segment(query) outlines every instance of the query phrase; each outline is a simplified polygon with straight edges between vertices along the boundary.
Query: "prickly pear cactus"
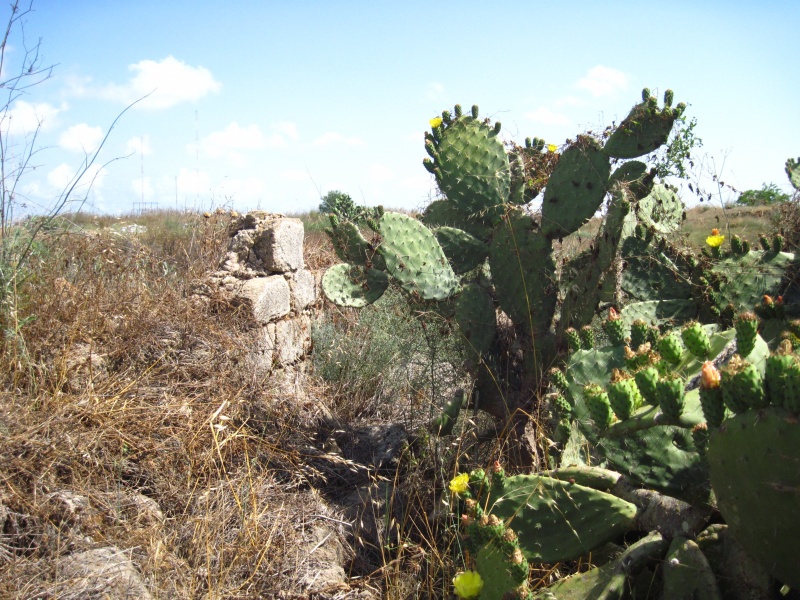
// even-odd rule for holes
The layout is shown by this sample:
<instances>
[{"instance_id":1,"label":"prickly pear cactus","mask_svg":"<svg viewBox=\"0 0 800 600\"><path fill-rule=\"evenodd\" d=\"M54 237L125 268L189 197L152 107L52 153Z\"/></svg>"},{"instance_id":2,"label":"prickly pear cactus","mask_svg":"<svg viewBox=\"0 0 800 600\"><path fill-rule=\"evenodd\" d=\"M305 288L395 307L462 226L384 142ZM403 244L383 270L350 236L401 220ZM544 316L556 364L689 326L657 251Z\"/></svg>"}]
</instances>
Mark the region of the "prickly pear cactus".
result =
<instances>
[{"instance_id":1,"label":"prickly pear cactus","mask_svg":"<svg viewBox=\"0 0 800 600\"><path fill-rule=\"evenodd\" d=\"M707 456L712 484L720 511L733 534L746 550L780 581L794 588L800 588L800 555L797 551L797 541L800 537L800 520L797 509L800 504L800 415L780 406L782 398L773 392L786 386L794 367L794 359L786 360L788 353L785 347L782 354L773 354L767 361L769 376L766 386L759 380L758 404L753 405L752 391L756 384L750 376L744 389L733 379L722 378L723 393L735 407L746 409L723 421L721 425L710 433ZM772 398L775 405L765 406L764 398Z\"/></svg>"},{"instance_id":2,"label":"prickly pear cactus","mask_svg":"<svg viewBox=\"0 0 800 600\"><path fill-rule=\"evenodd\" d=\"M796 159L790 158L786 160L785 169L790 181L795 190L800 190L800 156Z\"/></svg>"},{"instance_id":3,"label":"prickly pear cactus","mask_svg":"<svg viewBox=\"0 0 800 600\"><path fill-rule=\"evenodd\" d=\"M481 519L476 507L482 507L482 513L493 516L497 522L505 523L515 531L522 554L530 561L550 563L576 558L634 528L637 511L636 506L609 493L578 484L573 477L563 480L541 475L525 475L505 476L496 464L486 496L476 489L477 503L468 505L473 507L466 520Z\"/></svg>"},{"instance_id":4,"label":"prickly pear cactus","mask_svg":"<svg viewBox=\"0 0 800 600\"><path fill-rule=\"evenodd\" d=\"M654 171L641 161L624 163L611 174L611 160L631 153L631 145L645 144L645 151L636 150L637 157L661 146L681 110L671 108L671 98L661 110L647 94L644 102L634 107L617 135L604 142L582 135L561 148L545 150L542 140L526 141L525 148L512 145L507 149L499 139L500 125L480 118L477 105L466 115L459 106L431 121L431 131L425 136L425 168L433 174L444 197L430 204L420 221L395 213L377 212L367 221L374 234L368 241L355 224L333 217L330 233L338 255L346 264L330 270L322 281L326 296L338 304L360 307L376 300L391 282L398 285L415 305L455 318L468 351L482 410L505 418L532 398L531 390L540 389L570 326L582 330L582 348L592 345L587 327L601 303L613 294L619 274L619 248L639 214L651 228L672 226L679 200L654 184ZM589 251L557 268L554 256L554 244L586 223L610 196L606 217ZM493 347L497 322L491 313L499 308L511 319L522 354ZM540 220L522 207L541 191L545 189ZM617 342L625 332L616 327Z\"/></svg>"}]
</instances>

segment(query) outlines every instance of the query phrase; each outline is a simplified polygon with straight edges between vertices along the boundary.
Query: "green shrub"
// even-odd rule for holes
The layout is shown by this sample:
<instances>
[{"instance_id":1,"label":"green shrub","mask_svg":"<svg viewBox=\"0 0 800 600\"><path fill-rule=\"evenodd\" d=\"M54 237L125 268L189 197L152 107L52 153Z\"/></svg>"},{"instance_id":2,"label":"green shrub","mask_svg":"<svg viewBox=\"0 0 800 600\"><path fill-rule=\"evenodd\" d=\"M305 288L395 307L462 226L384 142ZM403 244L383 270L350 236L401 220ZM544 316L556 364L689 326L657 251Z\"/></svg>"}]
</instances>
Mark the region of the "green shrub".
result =
<instances>
[{"instance_id":1,"label":"green shrub","mask_svg":"<svg viewBox=\"0 0 800 600\"><path fill-rule=\"evenodd\" d=\"M329 316L316 324L311 332L314 346L313 365L316 376L331 386L337 409L345 416L356 418L377 415L402 419L409 428L416 427L448 399L447 393L461 383L463 356L461 346L444 321L431 314L414 314L399 291L390 290L378 301L356 313L350 312Z\"/></svg>"}]
</instances>

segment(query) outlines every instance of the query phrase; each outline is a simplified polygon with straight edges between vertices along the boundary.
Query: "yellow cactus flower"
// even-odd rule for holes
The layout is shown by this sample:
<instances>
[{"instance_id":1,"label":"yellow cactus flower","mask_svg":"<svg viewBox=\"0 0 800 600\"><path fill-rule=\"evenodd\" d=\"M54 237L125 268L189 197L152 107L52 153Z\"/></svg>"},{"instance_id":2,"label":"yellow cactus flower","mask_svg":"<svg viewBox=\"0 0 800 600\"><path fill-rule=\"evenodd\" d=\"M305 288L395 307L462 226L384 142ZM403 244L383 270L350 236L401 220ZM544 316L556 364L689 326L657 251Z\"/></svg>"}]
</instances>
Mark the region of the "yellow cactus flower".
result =
<instances>
[{"instance_id":1,"label":"yellow cactus flower","mask_svg":"<svg viewBox=\"0 0 800 600\"><path fill-rule=\"evenodd\" d=\"M480 593L483 587L484 583L479 573L472 571L467 571L457 574L453 579L453 583L456 595L463 599L476 598Z\"/></svg>"},{"instance_id":2,"label":"yellow cactus flower","mask_svg":"<svg viewBox=\"0 0 800 600\"><path fill-rule=\"evenodd\" d=\"M449 485L450 491L455 494L461 494L467 491L469 487L469 474L464 473L458 475L452 479Z\"/></svg>"},{"instance_id":3,"label":"yellow cactus flower","mask_svg":"<svg viewBox=\"0 0 800 600\"><path fill-rule=\"evenodd\" d=\"M554 144L548 144L547 147L548 151L552 153L554 153L557 151L558 147Z\"/></svg>"},{"instance_id":4,"label":"yellow cactus flower","mask_svg":"<svg viewBox=\"0 0 800 600\"><path fill-rule=\"evenodd\" d=\"M429 122L431 127L435 129L440 127L442 125L443 119L440 117L436 117L431 119L430 120Z\"/></svg>"},{"instance_id":5,"label":"yellow cactus flower","mask_svg":"<svg viewBox=\"0 0 800 600\"><path fill-rule=\"evenodd\" d=\"M713 234L706 238L706 242L710 247L715 248L719 248L724 241L726 236L717 234Z\"/></svg>"}]
</instances>

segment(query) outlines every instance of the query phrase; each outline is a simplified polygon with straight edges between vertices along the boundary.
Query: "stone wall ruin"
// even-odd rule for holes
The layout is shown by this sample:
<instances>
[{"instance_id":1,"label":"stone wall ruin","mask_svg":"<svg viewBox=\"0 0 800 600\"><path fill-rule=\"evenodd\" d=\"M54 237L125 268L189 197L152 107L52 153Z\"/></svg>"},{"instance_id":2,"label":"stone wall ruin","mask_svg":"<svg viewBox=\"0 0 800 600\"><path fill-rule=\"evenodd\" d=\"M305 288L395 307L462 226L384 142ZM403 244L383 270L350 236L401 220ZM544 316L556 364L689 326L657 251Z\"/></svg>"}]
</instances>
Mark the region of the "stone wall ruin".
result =
<instances>
[{"instance_id":1,"label":"stone wall ruin","mask_svg":"<svg viewBox=\"0 0 800 600\"><path fill-rule=\"evenodd\" d=\"M253 211L243 215L235 215L228 229L230 240L226 254L219 266L195 292L201 295L221 294L225 300L248 311L257 327L256 338L251 355L255 368L262 373L300 363L311 350L311 322L318 303L318 283L314 274L305 268L303 254L304 228L302 220L262 211Z\"/></svg>"}]
</instances>

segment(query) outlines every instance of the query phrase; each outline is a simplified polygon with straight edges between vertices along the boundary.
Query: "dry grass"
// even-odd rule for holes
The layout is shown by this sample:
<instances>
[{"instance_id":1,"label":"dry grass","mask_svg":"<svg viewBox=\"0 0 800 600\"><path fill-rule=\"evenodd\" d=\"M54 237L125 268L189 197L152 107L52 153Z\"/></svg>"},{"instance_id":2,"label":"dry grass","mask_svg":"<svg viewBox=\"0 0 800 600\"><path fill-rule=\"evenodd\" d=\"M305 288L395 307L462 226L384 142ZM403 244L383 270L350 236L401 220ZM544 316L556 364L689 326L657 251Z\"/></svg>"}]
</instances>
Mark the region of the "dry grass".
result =
<instances>
[{"instance_id":1,"label":"dry grass","mask_svg":"<svg viewBox=\"0 0 800 600\"><path fill-rule=\"evenodd\" d=\"M460 561L455 524L445 510L432 511L469 444L473 462L492 450L492 443L454 440L455 447L443 449L437 441L419 440L399 472L381 474L325 451L320 433L333 422L348 427L395 416L375 414L379 407L401 410L401 403L375 400L371 412L347 403L347 392L309 377L258 377L248 361L252 330L248 317L217 298L205 303L192 298L192 283L216 267L226 247L228 215L162 215L134 221L148 228L135 234L119 234L133 219L64 218L73 227L66 233L55 227L43 241L18 304L19 335L3 338L0 404L0 506L8 510L0 543L0 597L37 598L76 596L61 572L65 557L88 549L115 546L129 555L154 598L221 598L300 597L320 565L314 559L324 551L315 537L322 526L340 542L351 584L321 591L313 597L442 597ZM377 495L390 488L391 520L382 526L382 545L352 532L343 515L352 508L341 504L357 484ZM312 269L322 269L335 261L324 234L312 229L306 239L305 259ZM356 323L357 314L338 314L339 324Z\"/></svg>"},{"instance_id":2,"label":"dry grass","mask_svg":"<svg viewBox=\"0 0 800 600\"><path fill-rule=\"evenodd\" d=\"M36 316L21 331L22 337L6 339L3 348L3 391L0 401L0 427L2 431L0 501L9 511L0 560L0 597L57 597L64 593L56 581L57 564L68 553L109 544L129 550L153 593L162 598L256 597L295 587L299 574L297 548L321 507L307 501L308 480L324 478L324 469L303 464L302 445L317 408L306 389L309 406L299 408L293 399L302 392L280 387L276 381L255 379L248 364L248 320L227 305L194 301L190 283L215 267L227 242L225 216L178 218L167 216L138 236L118 236L96 223L45 242L33 274L26 285L17 317ZM280 424L267 439L252 428L253 413ZM136 507L142 497L156 500L164 520L145 507ZM82 496L80 507L74 511L65 497Z\"/></svg>"}]
</instances>

